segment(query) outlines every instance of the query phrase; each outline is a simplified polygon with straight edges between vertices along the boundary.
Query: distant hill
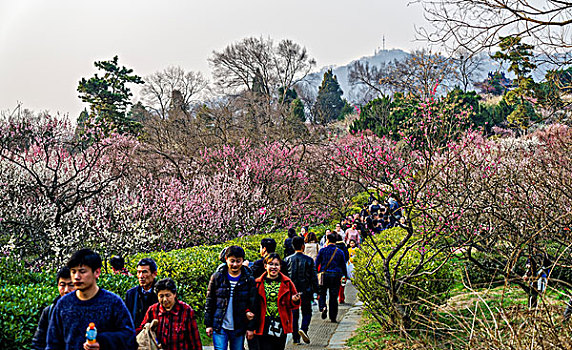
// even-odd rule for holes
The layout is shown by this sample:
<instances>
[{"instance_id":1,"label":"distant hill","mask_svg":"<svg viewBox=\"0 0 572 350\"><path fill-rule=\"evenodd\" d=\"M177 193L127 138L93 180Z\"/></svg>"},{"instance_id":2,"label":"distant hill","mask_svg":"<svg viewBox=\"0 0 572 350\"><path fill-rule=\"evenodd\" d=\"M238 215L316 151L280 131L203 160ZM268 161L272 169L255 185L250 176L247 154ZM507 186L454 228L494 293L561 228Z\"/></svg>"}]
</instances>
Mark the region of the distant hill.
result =
<instances>
[{"instance_id":1,"label":"distant hill","mask_svg":"<svg viewBox=\"0 0 572 350\"><path fill-rule=\"evenodd\" d=\"M355 87L350 85L348 77L349 69L356 61L364 62L368 62L370 65L379 66L383 63L387 63L397 59L397 60L401 60L410 55L409 53L399 49L394 49L390 50L380 50L375 55L362 57L347 64L342 66L325 66L318 71L310 74L304 80L303 84L314 89L316 93L322 81L324 73L329 69L333 70L334 76L335 74L346 99L352 100L353 93L356 93L358 89Z\"/></svg>"},{"instance_id":2,"label":"distant hill","mask_svg":"<svg viewBox=\"0 0 572 350\"><path fill-rule=\"evenodd\" d=\"M302 84L316 92L320 85L324 74L328 69L332 69L337 78L346 99L351 102L355 101L356 97L359 93L359 87L350 85L348 77L349 69L356 61L367 63L371 66L379 66L383 63L387 63L396 60L403 60L411 54L407 52L399 49L393 49L389 50L380 50L371 56L364 56L345 65L341 66L327 66L320 69L319 71L311 73L305 78ZM477 80L482 80L486 77L488 72L500 70L506 72L507 65L502 65L498 62L493 60L487 55L483 55L481 65L479 69L479 74L480 78ZM534 77L536 81L542 80L546 71L551 68L546 66L538 69ZM507 77L513 78L513 74L507 73Z\"/></svg>"}]
</instances>

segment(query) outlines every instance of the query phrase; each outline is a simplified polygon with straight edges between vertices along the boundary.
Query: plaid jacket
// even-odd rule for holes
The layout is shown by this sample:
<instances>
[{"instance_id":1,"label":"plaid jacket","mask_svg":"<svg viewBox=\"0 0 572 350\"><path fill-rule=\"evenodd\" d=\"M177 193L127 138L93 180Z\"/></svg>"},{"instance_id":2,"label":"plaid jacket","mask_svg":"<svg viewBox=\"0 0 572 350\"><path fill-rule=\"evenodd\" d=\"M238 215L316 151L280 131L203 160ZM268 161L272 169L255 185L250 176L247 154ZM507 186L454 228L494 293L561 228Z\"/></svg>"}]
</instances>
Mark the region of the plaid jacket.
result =
<instances>
[{"instance_id":1,"label":"plaid jacket","mask_svg":"<svg viewBox=\"0 0 572 350\"><path fill-rule=\"evenodd\" d=\"M162 345L162 350L201 350L202 346L196 320L196 315L193 309L185 303L177 300L171 311L167 311L157 303L151 306L148 310L141 325L151 322L154 318L158 320L158 325L156 333L158 342Z\"/></svg>"}]
</instances>

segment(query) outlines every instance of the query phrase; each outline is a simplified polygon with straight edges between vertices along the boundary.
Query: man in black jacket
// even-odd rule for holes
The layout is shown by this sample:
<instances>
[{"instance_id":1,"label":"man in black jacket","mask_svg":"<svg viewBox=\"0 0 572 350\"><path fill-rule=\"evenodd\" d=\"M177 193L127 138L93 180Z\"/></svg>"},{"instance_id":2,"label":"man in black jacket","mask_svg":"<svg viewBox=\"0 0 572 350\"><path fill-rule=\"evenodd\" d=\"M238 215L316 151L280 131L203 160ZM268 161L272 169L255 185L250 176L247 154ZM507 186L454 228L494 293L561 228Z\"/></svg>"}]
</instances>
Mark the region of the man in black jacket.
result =
<instances>
[{"instance_id":1,"label":"man in black jacket","mask_svg":"<svg viewBox=\"0 0 572 350\"><path fill-rule=\"evenodd\" d=\"M293 310L293 343L300 343L300 336L305 343L311 343L308 334L308 330L312 315L312 309L313 293L318 291L318 286L317 273L313 259L304 254L304 238L296 236L292 238L292 244L296 252L285 259L288 266L288 274L295 285L297 291L301 293L302 324L299 330L299 319L300 309Z\"/></svg>"},{"instance_id":2,"label":"man in black jacket","mask_svg":"<svg viewBox=\"0 0 572 350\"><path fill-rule=\"evenodd\" d=\"M151 258L144 258L139 261L137 265L137 275L139 286L130 289L126 292L125 303L127 308L133 319L135 327L136 328L140 327L142 321L150 306L158 302L157 296L153 290L156 281L157 273L157 266L155 261Z\"/></svg>"},{"instance_id":3,"label":"man in black jacket","mask_svg":"<svg viewBox=\"0 0 572 350\"><path fill-rule=\"evenodd\" d=\"M264 265L264 258L271 253L275 253L277 245L276 241L272 238L265 238L261 240L260 247L260 255L263 259L255 260L251 268L253 276L255 279L259 277L266 271ZM286 262L282 260L280 272L288 276L288 268Z\"/></svg>"},{"instance_id":4,"label":"man in black jacket","mask_svg":"<svg viewBox=\"0 0 572 350\"><path fill-rule=\"evenodd\" d=\"M56 278L59 295L53 302L42 311L38 325L32 341L32 348L35 350L44 350L47 344L46 341L49 322L54 306L61 297L75 290L74 284L71 278L70 269L67 267L62 267L58 272Z\"/></svg>"},{"instance_id":5,"label":"man in black jacket","mask_svg":"<svg viewBox=\"0 0 572 350\"><path fill-rule=\"evenodd\" d=\"M207 335L213 338L213 344L216 349L243 349L245 334L248 340L253 340L255 324L253 311L256 293L255 282L249 270L242 265L246 254L240 246L231 246L226 249L225 256L227 264L222 266L211 276L206 297L204 319Z\"/></svg>"}]
</instances>

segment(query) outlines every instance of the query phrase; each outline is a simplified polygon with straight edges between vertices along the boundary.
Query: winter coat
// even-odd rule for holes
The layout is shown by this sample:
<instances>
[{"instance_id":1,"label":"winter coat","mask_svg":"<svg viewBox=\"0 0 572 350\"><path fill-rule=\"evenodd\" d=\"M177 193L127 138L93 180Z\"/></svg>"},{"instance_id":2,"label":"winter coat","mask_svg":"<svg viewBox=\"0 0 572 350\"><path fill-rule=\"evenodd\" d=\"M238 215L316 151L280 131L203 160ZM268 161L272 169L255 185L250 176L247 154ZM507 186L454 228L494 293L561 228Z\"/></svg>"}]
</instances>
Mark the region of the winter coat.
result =
<instances>
[{"instance_id":1,"label":"winter coat","mask_svg":"<svg viewBox=\"0 0 572 350\"><path fill-rule=\"evenodd\" d=\"M300 300L294 304L291 297L298 293L295 286L296 285L285 275L280 272L281 282L278 294L278 312L280 317L280 321L285 334L292 333L293 331L293 321L292 310L300 308ZM265 323L265 318L267 306L266 295L264 283L267 274L266 271L263 275L256 279L257 293L256 313L258 324L255 331L255 335L263 335Z\"/></svg>"},{"instance_id":2,"label":"winter coat","mask_svg":"<svg viewBox=\"0 0 572 350\"><path fill-rule=\"evenodd\" d=\"M302 253L298 252L287 257L285 261L287 262L289 275L295 285L298 292L302 292L311 297L314 292L318 293L318 284L316 268L313 259Z\"/></svg>"},{"instance_id":3,"label":"winter coat","mask_svg":"<svg viewBox=\"0 0 572 350\"><path fill-rule=\"evenodd\" d=\"M225 264L211 276L207 291L205 307L204 323L207 328L211 327L217 332L221 331L228 304L230 297L230 283L228 279L228 268ZM254 330L255 324L254 320L249 321L246 316L246 312L254 310L255 294L255 281L249 269L243 268L238 282L234 289L233 300L233 318L235 330L239 333L244 333L248 330Z\"/></svg>"}]
</instances>

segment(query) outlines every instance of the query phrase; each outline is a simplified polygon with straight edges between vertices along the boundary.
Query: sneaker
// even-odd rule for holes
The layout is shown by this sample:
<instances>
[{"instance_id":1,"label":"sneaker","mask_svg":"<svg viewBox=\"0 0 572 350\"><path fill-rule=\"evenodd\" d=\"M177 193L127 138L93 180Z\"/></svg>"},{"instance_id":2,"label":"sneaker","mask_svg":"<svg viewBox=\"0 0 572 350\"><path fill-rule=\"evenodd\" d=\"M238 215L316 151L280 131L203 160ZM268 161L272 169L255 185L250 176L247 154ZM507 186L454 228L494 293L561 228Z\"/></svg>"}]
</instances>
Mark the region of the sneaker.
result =
<instances>
[{"instance_id":1,"label":"sneaker","mask_svg":"<svg viewBox=\"0 0 572 350\"><path fill-rule=\"evenodd\" d=\"M302 339L306 344L309 344L310 342L310 340L307 334L304 330L299 330L298 333Z\"/></svg>"},{"instance_id":2,"label":"sneaker","mask_svg":"<svg viewBox=\"0 0 572 350\"><path fill-rule=\"evenodd\" d=\"M321 317L324 321L327 317L327 309L326 307L322 309L321 313Z\"/></svg>"}]
</instances>

